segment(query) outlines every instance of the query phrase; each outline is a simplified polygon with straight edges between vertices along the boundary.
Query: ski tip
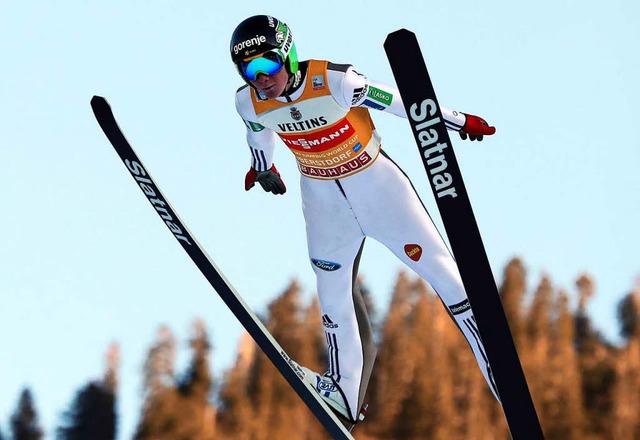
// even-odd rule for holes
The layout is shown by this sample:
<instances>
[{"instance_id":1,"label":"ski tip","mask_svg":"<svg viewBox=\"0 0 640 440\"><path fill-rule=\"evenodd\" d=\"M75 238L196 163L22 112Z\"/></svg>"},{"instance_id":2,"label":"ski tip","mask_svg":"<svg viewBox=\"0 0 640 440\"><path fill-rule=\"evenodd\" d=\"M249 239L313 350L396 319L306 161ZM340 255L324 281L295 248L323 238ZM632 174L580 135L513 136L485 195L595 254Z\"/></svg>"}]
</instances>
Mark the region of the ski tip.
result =
<instances>
[{"instance_id":1,"label":"ski tip","mask_svg":"<svg viewBox=\"0 0 640 440\"><path fill-rule=\"evenodd\" d=\"M388 34L384 44L385 46L389 43L396 39L402 39L411 38L416 39L416 37L415 33L405 28L402 28Z\"/></svg>"},{"instance_id":2,"label":"ski tip","mask_svg":"<svg viewBox=\"0 0 640 440\"><path fill-rule=\"evenodd\" d=\"M105 98L101 96L97 95L94 95L91 100L90 102L92 107L94 107L98 105L104 105L108 106L108 104Z\"/></svg>"}]
</instances>

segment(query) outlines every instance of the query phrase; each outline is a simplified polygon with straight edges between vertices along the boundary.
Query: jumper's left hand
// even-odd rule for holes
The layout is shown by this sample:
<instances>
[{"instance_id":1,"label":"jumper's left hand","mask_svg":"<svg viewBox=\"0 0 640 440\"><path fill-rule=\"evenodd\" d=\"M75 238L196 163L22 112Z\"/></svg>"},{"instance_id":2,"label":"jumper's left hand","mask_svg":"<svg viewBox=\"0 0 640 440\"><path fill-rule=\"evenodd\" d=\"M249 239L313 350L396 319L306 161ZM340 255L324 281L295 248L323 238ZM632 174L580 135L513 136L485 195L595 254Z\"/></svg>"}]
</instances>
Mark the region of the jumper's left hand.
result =
<instances>
[{"instance_id":1,"label":"jumper's left hand","mask_svg":"<svg viewBox=\"0 0 640 440\"><path fill-rule=\"evenodd\" d=\"M496 131L495 127L489 125L485 120L480 117L473 115L467 114L465 113L466 120L464 125L459 132L460 136L463 140L467 140L467 136L471 141L477 140L482 141L484 135L493 135Z\"/></svg>"}]
</instances>

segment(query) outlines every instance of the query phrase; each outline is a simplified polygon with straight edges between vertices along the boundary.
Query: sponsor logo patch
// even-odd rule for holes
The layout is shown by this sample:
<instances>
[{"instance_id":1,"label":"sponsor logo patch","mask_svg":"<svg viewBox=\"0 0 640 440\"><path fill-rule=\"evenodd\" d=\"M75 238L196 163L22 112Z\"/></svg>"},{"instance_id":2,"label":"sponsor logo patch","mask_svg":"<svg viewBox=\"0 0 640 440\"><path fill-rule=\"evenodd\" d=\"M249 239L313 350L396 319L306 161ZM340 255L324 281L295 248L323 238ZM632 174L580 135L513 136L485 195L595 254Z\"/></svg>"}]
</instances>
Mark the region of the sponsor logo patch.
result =
<instances>
[{"instance_id":1,"label":"sponsor logo patch","mask_svg":"<svg viewBox=\"0 0 640 440\"><path fill-rule=\"evenodd\" d=\"M325 397L328 397L329 393L337 391L337 387L330 381L321 379L318 375L317 380L317 384L316 386L318 390L325 393Z\"/></svg>"},{"instance_id":2,"label":"sponsor logo patch","mask_svg":"<svg viewBox=\"0 0 640 440\"><path fill-rule=\"evenodd\" d=\"M297 121L298 121L302 119L302 114L298 109L297 107L291 107L290 110L291 118Z\"/></svg>"},{"instance_id":3,"label":"sponsor logo patch","mask_svg":"<svg viewBox=\"0 0 640 440\"><path fill-rule=\"evenodd\" d=\"M375 87L371 86L367 94L368 97L385 105L388 106L390 105L392 101L393 95L389 93Z\"/></svg>"},{"instance_id":4,"label":"sponsor logo patch","mask_svg":"<svg viewBox=\"0 0 640 440\"><path fill-rule=\"evenodd\" d=\"M250 121L246 121L247 125L252 131L257 132L262 131L265 127L262 125L261 124Z\"/></svg>"},{"instance_id":5,"label":"sponsor logo patch","mask_svg":"<svg viewBox=\"0 0 640 440\"><path fill-rule=\"evenodd\" d=\"M362 144L359 142L353 147L353 151L356 152L357 152L362 149Z\"/></svg>"},{"instance_id":6,"label":"sponsor logo patch","mask_svg":"<svg viewBox=\"0 0 640 440\"><path fill-rule=\"evenodd\" d=\"M282 53L283 52L286 54L288 54L290 49L293 42L291 31L287 33L286 41L282 49Z\"/></svg>"},{"instance_id":7,"label":"sponsor logo patch","mask_svg":"<svg viewBox=\"0 0 640 440\"><path fill-rule=\"evenodd\" d=\"M322 322L324 327L334 329L334 328L338 328L338 324L336 324L331 320L327 314L326 314L322 316Z\"/></svg>"},{"instance_id":8,"label":"sponsor logo patch","mask_svg":"<svg viewBox=\"0 0 640 440\"><path fill-rule=\"evenodd\" d=\"M365 99L363 103L365 106L378 110L384 110L385 108L386 107L373 101L369 99Z\"/></svg>"},{"instance_id":9,"label":"sponsor logo patch","mask_svg":"<svg viewBox=\"0 0 640 440\"><path fill-rule=\"evenodd\" d=\"M252 52L248 48L255 46L259 46L267 41L266 37L263 35L256 35L256 36L236 44L233 48L234 54L238 54L241 50L246 49L245 54L249 54Z\"/></svg>"},{"instance_id":10,"label":"sponsor logo patch","mask_svg":"<svg viewBox=\"0 0 640 440\"><path fill-rule=\"evenodd\" d=\"M318 90L326 88L325 87L324 76L322 75L317 75L312 77L312 86L314 90Z\"/></svg>"},{"instance_id":11,"label":"sponsor logo patch","mask_svg":"<svg viewBox=\"0 0 640 440\"><path fill-rule=\"evenodd\" d=\"M471 307L468 299L466 299L461 302L450 306L449 307L450 311L455 315L461 314L471 309Z\"/></svg>"},{"instance_id":12,"label":"sponsor logo patch","mask_svg":"<svg viewBox=\"0 0 640 440\"><path fill-rule=\"evenodd\" d=\"M354 89L354 92L352 96L352 105L355 105L362 99L366 96L368 89L368 85L366 84L362 87Z\"/></svg>"},{"instance_id":13,"label":"sponsor logo patch","mask_svg":"<svg viewBox=\"0 0 640 440\"><path fill-rule=\"evenodd\" d=\"M317 130L309 134L280 134L281 140L290 148L296 150L307 150L312 149L316 151L324 151L339 145L343 143L354 136L355 130L346 118L339 124L335 124L326 129Z\"/></svg>"},{"instance_id":14,"label":"sponsor logo patch","mask_svg":"<svg viewBox=\"0 0 640 440\"><path fill-rule=\"evenodd\" d=\"M284 133L289 132L296 132L307 131L327 125L328 122L324 115L319 117L293 123L279 123L277 124L280 131Z\"/></svg>"},{"instance_id":15,"label":"sponsor logo patch","mask_svg":"<svg viewBox=\"0 0 640 440\"><path fill-rule=\"evenodd\" d=\"M422 255L422 249L419 245L415 244L407 244L404 246L404 250L407 256L414 261L419 261Z\"/></svg>"},{"instance_id":16,"label":"sponsor logo patch","mask_svg":"<svg viewBox=\"0 0 640 440\"><path fill-rule=\"evenodd\" d=\"M371 156L365 151L355 158L338 166L330 168L321 168L308 166L299 163L299 169L301 173L309 177L328 178L332 178L352 173L368 165L372 160Z\"/></svg>"},{"instance_id":17,"label":"sponsor logo patch","mask_svg":"<svg viewBox=\"0 0 640 440\"><path fill-rule=\"evenodd\" d=\"M312 258L311 261L315 266L323 270L328 271L334 271L339 269L342 267L341 264L329 261Z\"/></svg>"}]
</instances>

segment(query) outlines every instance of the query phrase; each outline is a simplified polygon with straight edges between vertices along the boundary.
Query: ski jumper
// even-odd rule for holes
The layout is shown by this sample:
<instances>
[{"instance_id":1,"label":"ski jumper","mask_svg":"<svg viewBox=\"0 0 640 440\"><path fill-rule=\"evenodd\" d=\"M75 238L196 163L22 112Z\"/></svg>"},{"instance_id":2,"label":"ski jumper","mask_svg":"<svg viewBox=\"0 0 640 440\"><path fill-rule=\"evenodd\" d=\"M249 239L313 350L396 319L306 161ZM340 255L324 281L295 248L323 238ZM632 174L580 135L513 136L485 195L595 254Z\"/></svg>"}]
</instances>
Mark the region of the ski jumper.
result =
<instances>
[{"instance_id":1,"label":"ski jumper","mask_svg":"<svg viewBox=\"0 0 640 440\"><path fill-rule=\"evenodd\" d=\"M276 139L280 138L296 157L301 176L300 180L309 256L317 281L317 287L328 349L328 376L332 378L344 395L350 414L355 419L362 403L376 355L370 324L356 281L359 259L366 236L379 241L434 288L470 345L482 372L494 395L498 398L491 371L455 261L406 175L381 149L381 141L369 113L371 108L388 112L407 118L398 90L372 81L348 65L337 65L325 61L311 60L302 63L290 95L266 101L250 86L241 87L236 94L236 107L247 127L247 139L252 155L252 167L258 172L268 170L272 166ZM460 130L466 120L464 114L441 108L448 129Z\"/></svg>"}]
</instances>

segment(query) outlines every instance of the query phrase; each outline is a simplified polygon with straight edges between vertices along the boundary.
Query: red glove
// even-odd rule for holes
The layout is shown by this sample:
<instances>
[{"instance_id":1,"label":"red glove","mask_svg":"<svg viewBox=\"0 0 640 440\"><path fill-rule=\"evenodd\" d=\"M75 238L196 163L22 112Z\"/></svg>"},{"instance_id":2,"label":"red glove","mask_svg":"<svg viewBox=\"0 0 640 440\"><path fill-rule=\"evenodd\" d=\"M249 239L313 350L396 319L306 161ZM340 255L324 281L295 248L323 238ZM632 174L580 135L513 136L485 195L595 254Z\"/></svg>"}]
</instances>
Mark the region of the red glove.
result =
<instances>
[{"instance_id":1,"label":"red glove","mask_svg":"<svg viewBox=\"0 0 640 440\"><path fill-rule=\"evenodd\" d=\"M465 114L466 120L465 124L459 132L460 135L463 140L467 140L467 134L471 141L477 140L482 141L484 135L493 135L496 131L495 127L489 125L485 120L480 117L473 115Z\"/></svg>"},{"instance_id":2,"label":"red glove","mask_svg":"<svg viewBox=\"0 0 640 440\"><path fill-rule=\"evenodd\" d=\"M279 174L274 164L269 170L262 172L257 172L252 166L245 177L245 190L247 191L253 187L256 181L259 182L265 192L270 192L277 195L286 193L286 187Z\"/></svg>"}]
</instances>

